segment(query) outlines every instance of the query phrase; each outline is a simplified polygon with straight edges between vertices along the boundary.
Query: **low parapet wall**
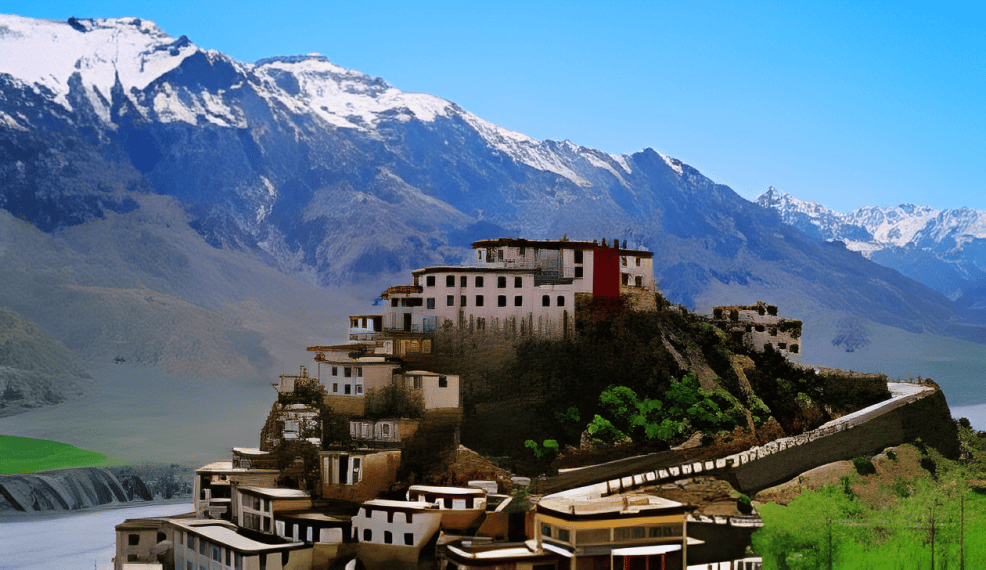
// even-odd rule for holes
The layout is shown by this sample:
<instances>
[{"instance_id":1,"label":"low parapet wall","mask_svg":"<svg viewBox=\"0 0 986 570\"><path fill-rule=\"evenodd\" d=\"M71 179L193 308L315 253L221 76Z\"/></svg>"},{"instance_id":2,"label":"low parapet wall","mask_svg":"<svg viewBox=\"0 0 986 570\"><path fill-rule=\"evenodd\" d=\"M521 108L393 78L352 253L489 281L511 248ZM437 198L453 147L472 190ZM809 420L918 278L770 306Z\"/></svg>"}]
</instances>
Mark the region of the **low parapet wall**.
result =
<instances>
[{"instance_id":1,"label":"low parapet wall","mask_svg":"<svg viewBox=\"0 0 986 570\"><path fill-rule=\"evenodd\" d=\"M561 495L602 496L625 491L642 486L694 476L712 476L729 480L738 491L750 494L790 479L804 472L824 464L877 453L885 448L920 439L947 457L958 457L957 435L942 391L934 385L890 383L892 398L835 420L805 434L784 438L725 457L683 462L668 466L667 461L676 457L673 453L656 454L593 466L560 475L545 483L545 492L556 492ZM582 485L574 489L576 480Z\"/></svg>"}]
</instances>

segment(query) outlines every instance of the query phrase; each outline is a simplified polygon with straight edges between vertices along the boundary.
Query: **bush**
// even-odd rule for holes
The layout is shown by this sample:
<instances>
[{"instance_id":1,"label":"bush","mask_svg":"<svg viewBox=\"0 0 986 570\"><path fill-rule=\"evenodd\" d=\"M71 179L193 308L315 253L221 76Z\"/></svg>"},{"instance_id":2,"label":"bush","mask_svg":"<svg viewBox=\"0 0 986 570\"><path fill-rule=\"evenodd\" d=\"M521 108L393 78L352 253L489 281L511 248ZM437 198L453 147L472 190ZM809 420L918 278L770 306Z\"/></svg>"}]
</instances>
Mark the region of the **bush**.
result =
<instances>
[{"instance_id":1,"label":"bush","mask_svg":"<svg viewBox=\"0 0 986 570\"><path fill-rule=\"evenodd\" d=\"M853 464L858 474L862 476L870 475L876 473L876 469L875 466L869 458L860 457L852 460Z\"/></svg>"},{"instance_id":2,"label":"bush","mask_svg":"<svg viewBox=\"0 0 986 570\"><path fill-rule=\"evenodd\" d=\"M380 390L369 390L366 394L365 399L364 416L369 419L396 418L419 418L424 416L424 401L420 394L411 392L396 385L390 385Z\"/></svg>"}]
</instances>

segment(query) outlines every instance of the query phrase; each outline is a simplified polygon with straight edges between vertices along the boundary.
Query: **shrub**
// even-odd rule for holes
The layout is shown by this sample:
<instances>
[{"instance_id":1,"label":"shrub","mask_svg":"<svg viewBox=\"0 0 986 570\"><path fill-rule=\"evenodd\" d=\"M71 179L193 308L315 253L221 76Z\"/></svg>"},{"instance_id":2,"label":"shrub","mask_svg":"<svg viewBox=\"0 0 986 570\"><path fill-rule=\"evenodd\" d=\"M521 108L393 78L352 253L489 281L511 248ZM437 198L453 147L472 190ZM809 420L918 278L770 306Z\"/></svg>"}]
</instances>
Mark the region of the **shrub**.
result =
<instances>
[{"instance_id":1,"label":"shrub","mask_svg":"<svg viewBox=\"0 0 986 570\"><path fill-rule=\"evenodd\" d=\"M870 475L876 473L876 469L871 460L872 459L860 457L852 460L853 464L858 474L862 476Z\"/></svg>"},{"instance_id":2,"label":"shrub","mask_svg":"<svg viewBox=\"0 0 986 570\"><path fill-rule=\"evenodd\" d=\"M421 418L424 414L424 401L420 394L410 392L397 385L390 385L380 390L371 389L367 392L365 399L364 416L370 419L395 418Z\"/></svg>"}]
</instances>

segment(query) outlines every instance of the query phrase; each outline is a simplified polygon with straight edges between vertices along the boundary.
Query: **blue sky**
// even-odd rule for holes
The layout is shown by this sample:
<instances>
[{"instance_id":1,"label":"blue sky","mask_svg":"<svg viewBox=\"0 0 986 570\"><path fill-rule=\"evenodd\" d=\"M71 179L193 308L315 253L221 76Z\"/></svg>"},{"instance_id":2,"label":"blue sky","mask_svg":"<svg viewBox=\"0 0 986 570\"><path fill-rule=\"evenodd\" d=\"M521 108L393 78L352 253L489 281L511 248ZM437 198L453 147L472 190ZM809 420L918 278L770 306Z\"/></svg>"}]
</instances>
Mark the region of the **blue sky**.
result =
<instances>
[{"instance_id":1,"label":"blue sky","mask_svg":"<svg viewBox=\"0 0 986 570\"><path fill-rule=\"evenodd\" d=\"M765 2L721 3L687 2L390 2L276 2L251 0L200 2L16 0L5 2L2 11L41 18L132 16L151 19L172 36L187 35L196 45L221 51L245 62L268 56L318 52L340 65L381 77L398 88L440 95L494 123L542 139L564 140L618 154L650 147L680 159L751 200L771 186L843 211L865 205L928 204L942 208L972 207L986 210L986 41L981 27L986 15L984 4L892 3Z\"/></svg>"}]
</instances>

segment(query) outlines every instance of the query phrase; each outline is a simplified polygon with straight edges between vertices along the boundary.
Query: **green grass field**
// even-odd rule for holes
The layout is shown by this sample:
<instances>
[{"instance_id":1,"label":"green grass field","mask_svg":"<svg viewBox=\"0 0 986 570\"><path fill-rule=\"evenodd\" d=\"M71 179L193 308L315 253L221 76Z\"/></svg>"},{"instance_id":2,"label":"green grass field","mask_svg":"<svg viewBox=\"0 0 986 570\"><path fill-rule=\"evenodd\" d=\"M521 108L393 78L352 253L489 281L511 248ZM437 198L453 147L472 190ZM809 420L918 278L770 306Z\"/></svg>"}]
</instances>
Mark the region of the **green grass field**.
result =
<instances>
[{"instance_id":1,"label":"green grass field","mask_svg":"<svg viewBox=\"0 0 986 570\"><path fill-rule=\"evenodd\" d=\"M53 441L11 436L0 436L0 474L26 473L63 468L117 465L121 463L119 459L100 453Z\"/></svg>"}]
</instances>

